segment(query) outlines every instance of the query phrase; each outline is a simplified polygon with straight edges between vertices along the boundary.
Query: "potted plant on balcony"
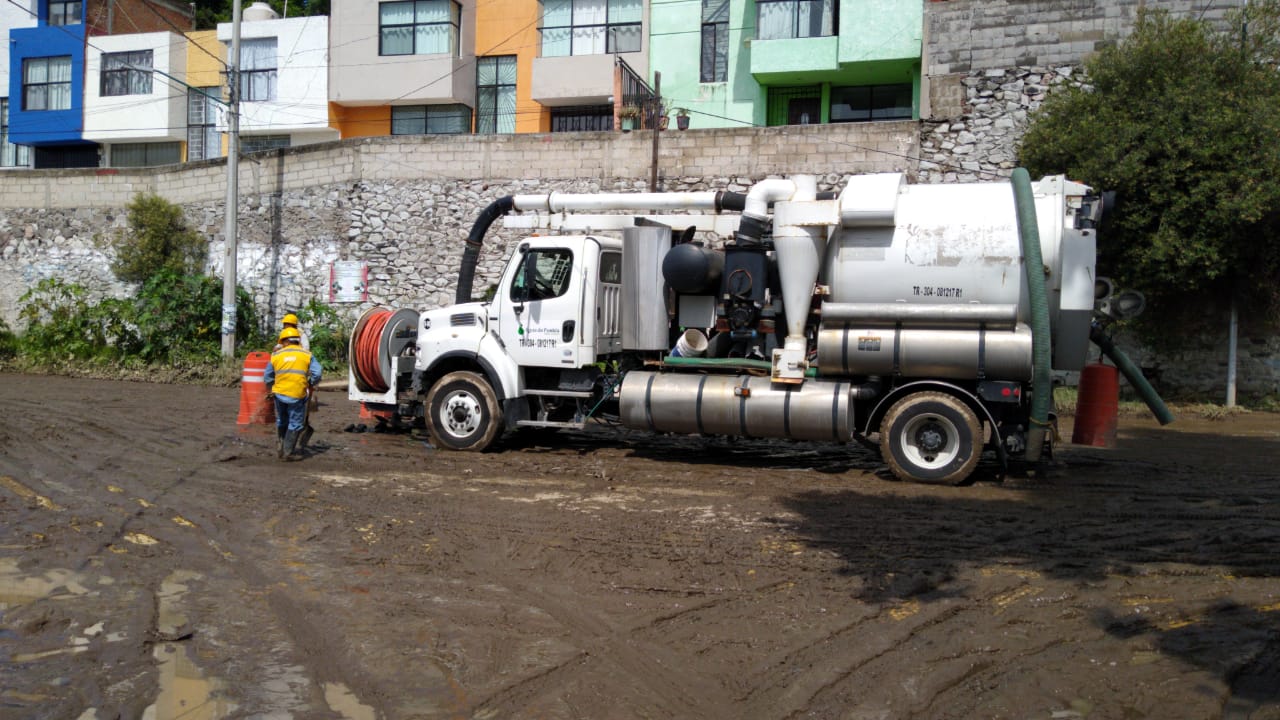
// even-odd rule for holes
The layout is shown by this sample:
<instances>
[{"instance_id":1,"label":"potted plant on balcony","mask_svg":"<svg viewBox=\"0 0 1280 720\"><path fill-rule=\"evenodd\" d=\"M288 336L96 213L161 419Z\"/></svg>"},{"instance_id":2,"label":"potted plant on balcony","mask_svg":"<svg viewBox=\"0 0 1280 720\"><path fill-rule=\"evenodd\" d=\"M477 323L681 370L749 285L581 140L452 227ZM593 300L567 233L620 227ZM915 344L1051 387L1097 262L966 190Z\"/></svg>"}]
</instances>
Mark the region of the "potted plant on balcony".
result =
<instances>
[{"instance_id":1,"label":"potted plant on balcony","mask_svg":"<svg viewBox=\"0 0 1280 720\"><path fill-rule=\"evenodd\" d=\"M688 129L689 125L689 111L685 108L681 107L676 109L676 118L677 128L682 131Z\"/></svg>"},{"instance_id":2,"label":"potted plant on balcony","mask_svg":"<svg viewBox=\"0 0 1280 720\"><path fill-rule=\"evenodd\" d=\"M641 116L641 111L639 107L634 105L627 105L619 108L619 117L623 131L629 131L637 127L639 119Z\"/></svg>"}]
</instances>

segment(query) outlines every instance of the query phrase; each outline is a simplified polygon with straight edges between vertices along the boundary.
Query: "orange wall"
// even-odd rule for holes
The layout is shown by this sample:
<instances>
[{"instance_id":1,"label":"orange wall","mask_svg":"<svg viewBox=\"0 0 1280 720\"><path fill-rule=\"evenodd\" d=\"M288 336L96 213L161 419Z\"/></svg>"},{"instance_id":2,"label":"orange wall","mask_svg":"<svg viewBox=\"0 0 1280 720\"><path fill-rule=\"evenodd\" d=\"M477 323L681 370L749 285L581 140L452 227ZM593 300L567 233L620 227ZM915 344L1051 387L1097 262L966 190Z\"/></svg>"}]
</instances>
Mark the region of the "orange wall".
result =
<instances>
[{"instance_id":1,"label":"orange wall","mask_svg":"<svg viewBox=\"0 0 1280 720\"><path fill-rule=\"evenodd\" d=\"M475 50L477 56L517 55L517 80L516 133L548 132L550 128L550 112L530 97L533 61L537 54L539 37L538 26L540 3L532 0L488 0L477 4Z\"/></svg>"},{"instance_id":2,"label":"orange wall","mask_svg":"<svg viewBox=\"0 0 1280 720\"><path fill-rule=\"evenodd\" d=\"M329 125L339 130L341 139L374 136L391 135L390 119L391 106L349 107L330 102L329 107Z\"/></svg>"}]
</instances>

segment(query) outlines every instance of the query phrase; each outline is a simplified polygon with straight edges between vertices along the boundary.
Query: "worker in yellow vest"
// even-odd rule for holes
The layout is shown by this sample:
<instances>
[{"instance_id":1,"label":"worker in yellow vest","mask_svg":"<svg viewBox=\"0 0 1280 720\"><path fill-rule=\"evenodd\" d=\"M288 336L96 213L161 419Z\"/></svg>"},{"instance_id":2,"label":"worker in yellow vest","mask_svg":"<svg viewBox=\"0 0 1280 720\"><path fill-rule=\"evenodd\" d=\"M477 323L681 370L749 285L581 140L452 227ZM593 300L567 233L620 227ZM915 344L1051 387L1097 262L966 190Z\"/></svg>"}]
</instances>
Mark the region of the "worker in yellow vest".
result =
<instances>
[{"instance_id":1,"label":"worker in yellow vest","mask_svg":"<svg viewBox=\"0 0 1280 720\"><path fill-rule=\"evenodd\" d=\"M303 349L300 344L300 332L295 328L285 328L280 335L280 349L272 353L270 364L265 368L264 381L274 400L278 437L277 451L279 459L300 460L302 455L294 453L298 440L307 424L307 403L310 390L321 380L322 367L308 350Z\"/></svg>"}]
</instances>

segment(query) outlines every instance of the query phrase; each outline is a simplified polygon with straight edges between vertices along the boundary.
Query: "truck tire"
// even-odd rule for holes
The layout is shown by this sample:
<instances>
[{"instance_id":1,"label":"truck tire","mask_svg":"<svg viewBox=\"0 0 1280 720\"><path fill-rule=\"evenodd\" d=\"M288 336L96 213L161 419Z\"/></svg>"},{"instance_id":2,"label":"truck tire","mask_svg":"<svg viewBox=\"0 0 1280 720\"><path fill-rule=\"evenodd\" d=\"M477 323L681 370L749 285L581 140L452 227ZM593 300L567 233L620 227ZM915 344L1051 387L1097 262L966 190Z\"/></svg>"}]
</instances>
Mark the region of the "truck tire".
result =
<instances>
[{"instance_id":1,"label":"truck tire","mask_svg":"<svg viewBox=\"0 0 1280 720\"><path fill-rule=\"evenodd\" d=\"M476 372L458 371L446 375L433 385L426 397L427 423L433 440L437 446L454 450L481 451L489 447L498 435L502 422L502 416L496 396L487 381Z\"/></svg>"},{"instance_id":2,"label":"truck tire","mask_svg":"<svg viewBox=\"0 0 1280 720\"><path fill-rule=\"evenodd\" d=\"M978 417L969 406L954 396L939 392L919 392L905 397L894 404L885 416L880 429L880 444L882 456L895 476L902 480L936 484L958 485L968 478L976 466L981 454L983 438Z\"/></svg>"}]
</instances>

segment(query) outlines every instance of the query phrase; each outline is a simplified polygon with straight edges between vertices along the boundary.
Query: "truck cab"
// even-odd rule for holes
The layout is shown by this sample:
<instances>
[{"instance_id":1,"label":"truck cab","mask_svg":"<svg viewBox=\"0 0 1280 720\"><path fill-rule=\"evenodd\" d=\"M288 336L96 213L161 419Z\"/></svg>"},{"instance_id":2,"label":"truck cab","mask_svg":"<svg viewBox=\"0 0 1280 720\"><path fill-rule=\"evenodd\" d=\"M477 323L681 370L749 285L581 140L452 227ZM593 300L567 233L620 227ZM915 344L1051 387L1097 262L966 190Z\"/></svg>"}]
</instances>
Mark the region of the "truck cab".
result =
<instances>
[{"instance_id":1,"label":"truck cab","mask_svg":"<svg viewBox=\"0 0 1280 720\"><path fill-rule=\"evenodd\" d=\"M584 401L598 393L601 373L596 364L616 355L621 349L620 319L622 256L620 239L591 235L532 237L520 242L487 302L458 305L422 313L417 335L413 386L426 394L422 411L436 441L453 449L483 449L504 429L520 427L581 427Z\"/></svg>"}]
</instances>

